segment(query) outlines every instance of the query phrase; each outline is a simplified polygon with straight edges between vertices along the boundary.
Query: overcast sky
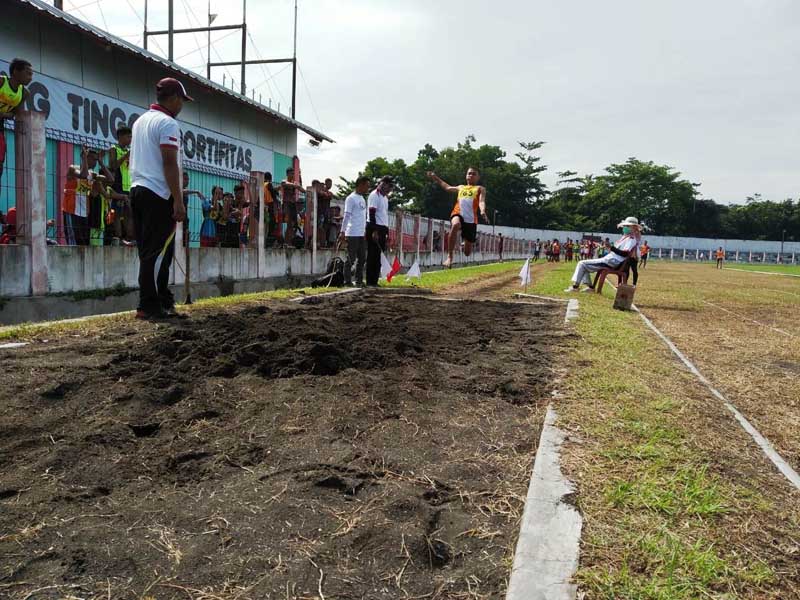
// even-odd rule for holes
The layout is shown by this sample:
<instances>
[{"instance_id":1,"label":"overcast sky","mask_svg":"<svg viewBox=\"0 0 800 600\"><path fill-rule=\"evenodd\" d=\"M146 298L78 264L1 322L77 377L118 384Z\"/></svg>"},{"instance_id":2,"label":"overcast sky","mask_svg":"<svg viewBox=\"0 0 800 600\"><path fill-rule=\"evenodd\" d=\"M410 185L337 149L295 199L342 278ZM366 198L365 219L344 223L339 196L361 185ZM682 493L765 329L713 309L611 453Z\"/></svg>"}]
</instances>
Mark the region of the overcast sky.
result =
<instances>
[{"instance_id":1,"label":"overcast sky","mask_svg":"<svg viewBox=\"0 0 800 600\"><path fill-rule=\"evenodd\" d=\"M518 141L545 140L542 156L548 170L544 180L552 186L559 170L598 174L609 164L633 157L673 166L700 186L704 196L724 203L741 202L754 192L775 200L799 196L794 176L798 166L800 122L797 41L800 37L800 3L796 0L544 0L299 0L298 58L302 76L298 78L298 118L338 141L312 149L301 134L300 149L304 178L353 177L371 157L382 156L413 161L425 142L441 148L474 133L480 143L497 144L513 156ZM263 57L291 56L293 0L247 0L248 28ZM144 14L144 0L64 0L66 10L141 45L141 24L133 11ZM258 95L287 113L291 94L290 70L272 64L269 70L251 65L246 76ZM176 37L176 62L205 74L205 35ZM176 28L205 24L209 0L175 0ZM211 12L220 14L215 25L241 22L241 0L211 0ZM212 60L237 60L241 39L233 34L213 44ZM149 0L150 28L166 28L166 0ZM225 69L215 69L213 79L221 82ZM235 76L238 86L239 73L232 67L225 77ZM157 41L165 49L166 37Z\"/></svg>"}]
</instances>

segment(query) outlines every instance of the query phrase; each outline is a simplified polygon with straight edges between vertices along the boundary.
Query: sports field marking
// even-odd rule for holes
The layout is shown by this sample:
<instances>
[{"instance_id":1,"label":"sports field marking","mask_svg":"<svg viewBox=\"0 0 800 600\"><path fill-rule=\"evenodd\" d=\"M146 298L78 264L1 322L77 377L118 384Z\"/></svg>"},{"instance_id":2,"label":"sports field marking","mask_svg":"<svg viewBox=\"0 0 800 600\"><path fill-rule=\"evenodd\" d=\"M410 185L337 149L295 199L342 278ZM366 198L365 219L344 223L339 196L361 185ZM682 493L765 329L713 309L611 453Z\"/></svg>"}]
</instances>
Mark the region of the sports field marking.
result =
<instances>
[{"instance_id":1,"label":"sports field marking","mask_svg":"<svg viewBox=\"0 0 800 600\"><path fill-rule=\"evenodd\" d=\"M702 302L709 305L742 319L773 330L784 335L791 337L798 337L793 334L786 331L761 322L747 317L731 310L725 308L709 301L703 300Z\"/></svg>"},{"instance_id":2,"label":"sports field marking","mask_svg":"<svg viewBox=\"0 0 800 600\"><path fill-rule=\"evenodd\" d=\"M752 438L778 469L796 489L800 490L800 476L780 455L771 444L738 410L735 406L726 399L683 353L679 350L675 344L658 329L634 304L633 309L638 313L648 327L655 332L684 364L734 416L742 427Z\"/></svg>"},{"instance_id":3,"label":"sports field marking","mask_svg":"<svg viewBox=\"0 0 800 600\"><path fill-rule=\"evenodd\" d=\"M514 296L516 297L520 297L535 298L549 301L554 302L562 302L567 303L571 301L569 299L559 298L555 298L546 296L524 293L515 293Z\"/></svg>"},{"instance_id":4,"label":"sports field marking","mask_svg":"<svg viewBox=\"0 0 800 600\"><path fill-rule=\"evenodd\" d=\"M770 275L784 276L793 277L800 277L800 275L787 273L775 272L761 271L746 269L735 268L725 267L725 270L727 270L743 272L759 274Z\"/></svg>"}]
</instances>

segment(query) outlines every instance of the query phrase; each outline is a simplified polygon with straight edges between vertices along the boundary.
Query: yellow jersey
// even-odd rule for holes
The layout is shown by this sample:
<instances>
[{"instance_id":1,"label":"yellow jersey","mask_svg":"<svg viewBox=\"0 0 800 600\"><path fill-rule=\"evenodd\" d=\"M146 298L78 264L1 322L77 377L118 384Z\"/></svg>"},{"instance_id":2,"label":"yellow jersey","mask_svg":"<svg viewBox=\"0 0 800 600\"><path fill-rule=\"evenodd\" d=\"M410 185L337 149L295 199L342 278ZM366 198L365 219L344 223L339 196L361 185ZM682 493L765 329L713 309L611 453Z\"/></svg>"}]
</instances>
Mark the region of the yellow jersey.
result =
<instances>
[{"instance_id":1,"label":"yellow jersey","mask_svg":"<svg viewBox=\"0 0 800 600\"><path fill-rule=\"evenodd\" d=\"M20 84L15 92L10 85L10 80L8 76L2 76L2 85L0 85L0 113L10 113L22 102L24 90L24 86Z\"/></svg>"},{"instance_id":2,"label":"yellow jersey","mask_svg":"<svg viewBox=\"0 0 800 600\"><path fill-rule=\"evenodd\" d=\"M463 185L459 188L455 206L451 214L451 216L460 215L464 222L472 224L477 222L481 192L481 186Z\"/></svg>"}]
</instances>

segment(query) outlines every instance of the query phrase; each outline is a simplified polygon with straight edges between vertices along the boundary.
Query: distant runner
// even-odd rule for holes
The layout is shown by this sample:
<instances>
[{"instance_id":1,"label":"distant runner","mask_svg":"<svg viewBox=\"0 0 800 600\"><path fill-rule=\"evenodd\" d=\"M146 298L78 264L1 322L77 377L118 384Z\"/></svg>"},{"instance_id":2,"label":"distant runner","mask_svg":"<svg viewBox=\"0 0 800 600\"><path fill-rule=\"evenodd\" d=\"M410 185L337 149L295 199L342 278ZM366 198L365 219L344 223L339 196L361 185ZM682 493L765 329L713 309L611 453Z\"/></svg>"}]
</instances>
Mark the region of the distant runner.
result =
<instances>
[{"instance_id":1,"label":"distant runner","mask_svg":"<svg viewBox=\"0 0 800 600\"><path fill-rule=\"evenodd\" d=\"M641 257L639 266L643 269L646 267L649 256L651 249L647 242L648 241L644 241L640 248L640 253Z\"/></svg>"},{"instance_id":2,"label":"distant runner","mask_svg":"<svg viewBox=\"0 0 800 600\"><path fill-rule=\"evenodd\" d=\"M464 244L464 256L471 256L472 246L476 241L478 216L479 211L484 220L488 223L486 208L486 187L477 185L480 178L480 173L478 169L472 167L467 170L466 177L466 185L452 186L445 182L433 172L427 172L428 177L439 185L444 191L457 193L457 199L451 215L451 229L448 244L448 258L443 262L443 266L450 268L452 264L457 234L460 229Z\"/></svg>"},{"instance_id":3,"label":"distant runner","mask_svg":"<svg viewBox=\"0 0 800 600\"><path fill-rule=\"evenodd\" d=\"M719 247L717 251L715 252L716 264L717 269L723 269L722 265L725 258L725 253L722 247Z\"/></svg>"}]
</instances>

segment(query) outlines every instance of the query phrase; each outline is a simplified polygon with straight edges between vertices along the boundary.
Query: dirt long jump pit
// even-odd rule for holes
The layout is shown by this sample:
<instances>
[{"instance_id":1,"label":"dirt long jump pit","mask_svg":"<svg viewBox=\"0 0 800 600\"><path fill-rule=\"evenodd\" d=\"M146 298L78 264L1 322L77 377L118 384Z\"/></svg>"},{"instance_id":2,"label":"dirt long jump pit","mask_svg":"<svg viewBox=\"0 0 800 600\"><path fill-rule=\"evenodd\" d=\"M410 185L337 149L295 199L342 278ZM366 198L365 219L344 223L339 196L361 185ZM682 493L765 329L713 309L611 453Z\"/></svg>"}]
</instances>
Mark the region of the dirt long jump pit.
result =
<instances>
[{"instance_id":1,"label":"dirt long jump pit","mask_svg":"<svg viewBox=\"0 0 800 600\"><path fill-rule=\"evenodd\" d=\"M425 296L355 293L300 304L275 302L199 314L175 324L122 324L98 333L37 342L13 351L2 350L4 384L0 396L0 598L97 598L288 599L503 598L536 446L564 340L563 307L491 301L447 300Z\"/></svg>"}]
</instances>

